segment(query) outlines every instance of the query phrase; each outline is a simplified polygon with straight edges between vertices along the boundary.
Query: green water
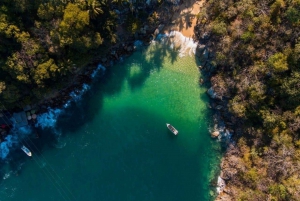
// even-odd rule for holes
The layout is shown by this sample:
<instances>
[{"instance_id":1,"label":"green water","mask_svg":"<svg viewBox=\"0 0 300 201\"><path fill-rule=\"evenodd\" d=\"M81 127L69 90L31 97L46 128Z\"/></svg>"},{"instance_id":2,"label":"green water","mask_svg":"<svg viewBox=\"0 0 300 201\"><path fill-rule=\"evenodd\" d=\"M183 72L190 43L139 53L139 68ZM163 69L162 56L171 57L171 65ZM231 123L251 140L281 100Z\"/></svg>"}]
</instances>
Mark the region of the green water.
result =
<instances>
[{"instance_id":1,"label":"green water","mask_svg":"<svg viewBox=\"0 0 300 201\"><path fill-rule=\"evenodd\" d=\"M33 157L29 160L21 151L18 155L19 162L10 162L9 167L5 167L7 172L18 167L20 171L12 171L9 178L1 181L0 201L20 200L29 201L53 201L62 200L95 201L99 200L108 201L200 201L211 200L212 188L209 183L214 171L219 162L219 148L216 142L209 138L208 127L211 116L206 106L208 99L203 88L198 86L199 73L195 56L179 57L177 51L172 51L166 46L152 45L148 48L136 51L133 55L107 70L105 76L96 81L88 92L83 96L81 101L74 103L59 117L55 131L61 137L54 137L54 129L42 130L40 139L33 139L25 141L33 152ZM178 136L174 136L166 127L166 123L171 123L179 132Z\"/></svg>"}]
</instances>

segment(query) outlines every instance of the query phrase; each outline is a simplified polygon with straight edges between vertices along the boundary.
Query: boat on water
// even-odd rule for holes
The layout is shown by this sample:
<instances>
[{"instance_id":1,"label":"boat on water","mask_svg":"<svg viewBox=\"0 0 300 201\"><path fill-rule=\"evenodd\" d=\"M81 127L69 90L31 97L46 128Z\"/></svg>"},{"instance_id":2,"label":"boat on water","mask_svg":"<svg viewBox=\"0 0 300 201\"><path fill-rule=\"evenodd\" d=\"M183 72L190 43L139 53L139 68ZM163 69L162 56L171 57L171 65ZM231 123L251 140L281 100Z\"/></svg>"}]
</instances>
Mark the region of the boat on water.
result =
<instances>
[{"instance_id":1,"label":"boat on water","mask_svg":"<svg viewBox=\"0 0 300 201\"><path fill-rule=\"evenodd\" d=\"M166 123L168 129L175 135L179 134L178 133L178 129L177 131L171 124Z\"/></svg>"},{"instance_id":2,"label":"boat on water","mask_svg":"<svg viewBox=\"0 0 300 201\"><path fill-rule=\"evenodd\" d=\"M32 156L32 154L30 150L26 147L23 145L21 148L23 152L24 150L24 154L25 152L28 156Z\"/></svg>"}]
</instances>

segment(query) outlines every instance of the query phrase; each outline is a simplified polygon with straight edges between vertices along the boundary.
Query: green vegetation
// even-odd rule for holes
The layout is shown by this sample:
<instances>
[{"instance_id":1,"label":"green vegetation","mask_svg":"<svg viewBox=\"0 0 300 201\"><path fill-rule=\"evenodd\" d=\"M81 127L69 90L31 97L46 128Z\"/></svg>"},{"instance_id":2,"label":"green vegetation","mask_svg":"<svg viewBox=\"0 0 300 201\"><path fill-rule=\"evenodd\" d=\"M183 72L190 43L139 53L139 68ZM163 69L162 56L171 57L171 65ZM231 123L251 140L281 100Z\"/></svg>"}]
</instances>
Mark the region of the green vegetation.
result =
<instances>
[{"instance_id":1,"label":"green vegetation","mask_svg":"<svg viewBox=\"0 0 300 201\"><path fill-rule=\"evenodd\" d=\"M209 33L210 50L216 53L210 62L216 65L214 75L211 79L218 89L218 93L226 95L229 109L243 130L241 135L236 136L237 146L230 149L224 160L223 167L231 167L235 170L222 169L229 178L226 192L235 200L271 200L275 201L292 200L300 200L300 134L300 25L300 0L243 0L233 1L207 0L205 9L198 16L198 33ZM208 40L200 38L204 44Z\"/></svg>"},{"instance_id":2,"label":"green vegetation","mask_svg":"<svg viewBox=\"0 0 300 201\"><path fill-rule=\"evenodd\" d=\"M65 87L76 74L83 71L85 66L93 59L94 55L98 55L105 54L109 48L119 40L116 32L119 20L127 22L125 29L129 30L129 34L133 34L140 29L142 19L147 19L147 15L142 17L136 5L126 0L115 0L111 1L103 0L37 0L33 1L25 0L3 0L0 6L0 96L1 102L9 108L36 102L49 95L54 89L59 90ZM127 12L120 17L120 12L127 8ZM142 5L140 0L136 4Z\"/></svg>"}]
</instances>

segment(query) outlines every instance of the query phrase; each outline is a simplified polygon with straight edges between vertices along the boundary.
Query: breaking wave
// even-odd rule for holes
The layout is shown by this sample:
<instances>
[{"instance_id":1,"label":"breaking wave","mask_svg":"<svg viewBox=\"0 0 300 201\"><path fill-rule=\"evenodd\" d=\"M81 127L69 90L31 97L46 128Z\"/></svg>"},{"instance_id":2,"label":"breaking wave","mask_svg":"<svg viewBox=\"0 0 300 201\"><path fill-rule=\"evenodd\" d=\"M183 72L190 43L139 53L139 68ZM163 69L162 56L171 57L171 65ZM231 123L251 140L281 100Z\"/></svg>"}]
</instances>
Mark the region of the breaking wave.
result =
<instances>
[{"instance_id":1,"label":"breaking wave","mask_svg":"<svg viewBox=\"0 0 300 201\"><path fill-rule=\"evenodd\" d=\"M178 49L179 53L179 57L183 57L187 55L191 56L194 55L195 55L198 43L193 40L192 38L186 37L180 32L176 31L171 31L170 33L162 34L158 34L156 38L156 40L160 41L164 43L169 44L169 47L172 49Z\"/></svg>"},{"instance_id":2,"label":"breaking wave","mask_svg":"<svg viewBox=\"0 0 300 201\"><path fill-rule=\"evenodd\" d=\"M100 72L98 71L103 71L101 72L105 73L106 69L103 65L99 64L98 65L96 69L95 69L91 75L91 78L95 78L95 76Z\"/></svg>"},{"instance_id":3,"label":"breaking wave","mask_svg":"<svg viewBox=\"0 0 300 201\"><path fill-rule=\"evenodd\" d=\"M56 109L48 108L48 112L46 113L41 114L37 116L37 121L35 125L37 127L41 127L42 129L47 128L54 128L56 124L57 119L60 115L62 113L62 109Z\"/></svg>"},{"instance_id":4,"label":"breaking wave","mask_svg":"<svg viewBox=\"0 0 300 201\"><path fill-rule=\"evenodd\" d=\"M28 126L24 126L26 127L23 127L16 129L15 128L11 130L10 134L6 136L4 141L0 143L0 155L1 159L3 159L7 158L7 157L10 152L10 150L14 148L20 144L20 142L23 138L24 137L28 135L32 132L30 127Z\"/></svg>"},{"instance_id":5,"label":"breaking wave","mask_svg":"<svg viewBox=\"0 0 300 201\"><path fill-rule=\"evenodd\" d=\"M10 150L14 145L19 143L18 137L15 135L9 135L5 137L5 141L4 141L0 144L1 152L1 159L5 159L8 155L10 151Z\"/></svg>"},{"instance_id":6,"label":"breaking wave","mask_svg":"<svg viewBox=\"0 0 300 201\"><path fill-rule=\"evenodd\" d=\"M46 113L44 113L37 115L36 124L33 126L38 127L43 129L48 128L53 129L53 133L57 135L57 133L56 129L55 129L58 117L63 113L65 108L69 107L71 102L75 102L80 101L83 95L84 94L90 89L90 85L86 84L83 84L81 90L76 89L70 93L71 99L62 107L64 108L48 108ZM13 128L10 132L9 135L6 136L4 141L0 143L0 156L2 160L6 159L9 154L11 149L15 148L20 145L20 141L25 137L32 133L32 130L30 126L25 126L18 128L16 128L15 122L12 118ZM104 73L106 69L106 68L100 64L97 67L90 76L92 77L90 78L95 78L98 73L100 72ZM61 144L59 147L63 147ZM9 175L5 176L9 177Z\"/></svg>"},{"instance_id":7,"label":"breaking wave","mask_svg":"<svg viewBox=\"0 0 300 201\"><path fill-rule=\"evenodd\" d=\"M72 102L76 102L81 100L83 95L91 88L90 85L84 83L82 86L81 90L77 89L76 89L70 93L70 95L71 99L67 101L64 105L62 109L57 108L53 109L54 108L48 108L48 112L41 114L37 116L37 123L34 125L43 129L46 128L55 128L58 117L64 112L64 109L69 107L71 103ZM101 71L104 73L106 69L103 65L99 64L96 69L95 69L91 75L91 78L95 78L96 75Z\"/></svg>"}]
</instances>

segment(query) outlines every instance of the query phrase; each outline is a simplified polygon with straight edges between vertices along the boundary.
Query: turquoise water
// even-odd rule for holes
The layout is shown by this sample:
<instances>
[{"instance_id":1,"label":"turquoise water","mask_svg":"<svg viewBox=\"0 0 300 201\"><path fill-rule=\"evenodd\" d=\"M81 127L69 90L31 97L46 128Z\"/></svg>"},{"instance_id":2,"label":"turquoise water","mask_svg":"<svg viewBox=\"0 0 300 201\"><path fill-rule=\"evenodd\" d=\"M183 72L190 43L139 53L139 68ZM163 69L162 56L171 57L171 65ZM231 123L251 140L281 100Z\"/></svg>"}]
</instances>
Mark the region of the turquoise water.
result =
<instances>
[{"instance_id":1,"label":"turquoise water","mask_svg":"<svg viewBox=\"0 0 300 201\"><path fill-rule=\"evenodd\" d=\"M161 45L157 43L147 48L136 51L133 55L116 65L107 69L105 75L99 78L83 96L80 101L71 103L69 107L63 111L57 120L56 126L39 131L41 135L40 139L25 138L23 142L33 151L33 158L26 157L22 151L16 150L14 160L3 164L2 172L3 176L0 186L0 201L20 200L29 201L79 200L88 201L100 200L109 201L200 201L211 200L213 189L210 184L220 157L219 148L216 142L209 138L208 127L211 117L206 106L208 99L205 93L205 88L201 88L198 84L200 74L197 68L197 59L193 56L179 57L178 51L170 50L169 45ZM179 132L178 136L174 136L166 127L166 123L171 123Z\"/></svg>"}]
</instances>

